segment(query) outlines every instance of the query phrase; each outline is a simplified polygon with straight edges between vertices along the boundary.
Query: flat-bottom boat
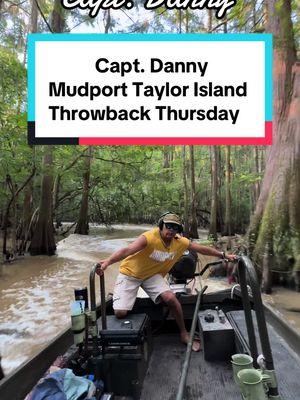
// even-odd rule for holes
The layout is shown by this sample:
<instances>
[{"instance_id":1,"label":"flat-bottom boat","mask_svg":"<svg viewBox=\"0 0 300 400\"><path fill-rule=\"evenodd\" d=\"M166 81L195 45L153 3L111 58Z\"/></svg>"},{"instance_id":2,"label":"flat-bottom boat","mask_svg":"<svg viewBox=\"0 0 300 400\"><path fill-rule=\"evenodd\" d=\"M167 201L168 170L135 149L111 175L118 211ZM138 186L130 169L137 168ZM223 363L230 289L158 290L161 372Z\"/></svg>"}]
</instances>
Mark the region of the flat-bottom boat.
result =
<instances>
[{"instance_id":1,"label":"flat-bottom boat","mask_svg":"<svg viewBox=\"0 0 300 400\"><path fill-rule=\"evenodd\" d=\"M91 305L84 311L72 316L72 327L57 337L38 355L0 382L0 396L2 400L24 399L58 356L64 354L64 366L72 370L75 375L88 377L96 382L103 382L101 389L96 392L95 399L106 399L179 400L184 399L223 400L263 400L270 399L295 400L300 399L300 335L263 305L257 278L253 265L247 257L241 256L238 262L239 285L213 293L205 293L206 286L194 294L188 291L185 284L191 271L179 281L173 281L171 286L182 305L185 321L191 337L190 343L186 346L180 342L177 325L164 304L155 305L149 298L137 298L133 311L120 321L114 316L111 298L105 298L104 277L100 276L100 287L101 305L96 306L95 283L97 264L91 270L89 300L85 291L79 299L80 304ZM196 333L200 336L202 348L200 352L192 352L192 342ZM197 275L201 275L215 263L210 263Z\"/></svg>"}]
</instances>

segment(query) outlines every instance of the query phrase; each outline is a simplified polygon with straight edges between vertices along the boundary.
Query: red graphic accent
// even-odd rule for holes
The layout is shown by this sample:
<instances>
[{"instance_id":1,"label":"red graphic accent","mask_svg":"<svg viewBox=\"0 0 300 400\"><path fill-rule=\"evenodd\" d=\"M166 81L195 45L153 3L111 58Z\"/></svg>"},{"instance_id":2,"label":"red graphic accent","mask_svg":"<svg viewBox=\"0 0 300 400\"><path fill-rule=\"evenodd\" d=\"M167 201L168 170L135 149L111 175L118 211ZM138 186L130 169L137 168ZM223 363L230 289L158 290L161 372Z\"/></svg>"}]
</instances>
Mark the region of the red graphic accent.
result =
<instances>
[{"instance_id":1,"label":"red graphic accent","mask_svg":"<svg viewBox=\"0 0 300 400\"><path fill-rule=\"evenodd\" d=\"M180 138L164 137L156 137L158 138L149 137L85 137L79 138L79 145L150 145L221 145L272 145L272 122L270 121L265 122L265 136L260 138L248 137L228 138L216 137L212 138L204 137L206 138L184 137Z\"/></svg>"}]
</instances>

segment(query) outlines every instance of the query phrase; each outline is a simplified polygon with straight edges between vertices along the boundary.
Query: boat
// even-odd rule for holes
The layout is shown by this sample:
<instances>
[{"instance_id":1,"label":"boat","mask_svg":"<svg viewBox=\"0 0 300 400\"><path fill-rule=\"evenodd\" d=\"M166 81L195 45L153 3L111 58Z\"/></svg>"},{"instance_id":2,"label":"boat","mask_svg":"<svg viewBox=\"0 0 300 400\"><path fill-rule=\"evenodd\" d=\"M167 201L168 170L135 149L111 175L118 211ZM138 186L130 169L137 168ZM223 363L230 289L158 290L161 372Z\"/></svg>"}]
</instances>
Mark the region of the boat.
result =
<instances>
[{"instance_id":1,"label":"boat","mask_svg":"<svg viewBox=\"0 0 300 400\"><path fill-rule=\"evenodd\" d=\"M97 264L91 267L89 297L86 290L75 300L85 307L85 311L72 316L72 325L53 340L38 354L0 382L0 396L2 400L24 399L59 355L64 355L65 366L78 375L103 383L101 390L95 397L99 399L123 399L160 400L164 399L243 400L300 400L300 336L295 330L276 315L269 306L263 304L256 272L250 259L240 255L237 266L239 283L230 288L206 294L207 286L201 287L196 291L189 290L187 283L190 278L199 279L208 268L214 268L220 261L209 263L199 272L195 272L187 259L186 274L170 273L170 287L176 294L183 308L185 321L191 337L187 346L180 342L176 323L163 304L155 305L148 297L138 297L132 311L121 321L114 316L111 296L106 297L104 275L100 276L100 304L96 305L96 294ZM192 352L192 341L197 333L200 337L202 348L200 352Z\"/></svg>"}]
</instances>

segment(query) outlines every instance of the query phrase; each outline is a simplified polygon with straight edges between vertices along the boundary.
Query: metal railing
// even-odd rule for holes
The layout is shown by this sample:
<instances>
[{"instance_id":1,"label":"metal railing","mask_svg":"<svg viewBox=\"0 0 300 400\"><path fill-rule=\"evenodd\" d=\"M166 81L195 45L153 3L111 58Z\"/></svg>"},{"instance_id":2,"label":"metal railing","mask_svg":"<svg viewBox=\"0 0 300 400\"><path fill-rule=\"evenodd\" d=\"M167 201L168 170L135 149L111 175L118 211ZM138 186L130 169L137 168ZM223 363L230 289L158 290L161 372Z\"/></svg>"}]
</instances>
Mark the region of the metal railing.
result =
<instances>
[{"instance_id":1,"label":"metal railing","mask_svg":"<svg viewBox=\"0 0 300 400\"><path fill-rule=\"evenodd\" d=\"M189 341L187 345L187 348L184 362L181 375L179 386L176 398L176 400L180 400L183 398L188 371L191 355L195 332L196 327L197 317L200 305L201 305L203 296L204 293L208 286L204 286L200 292L198 292L197 300L193 317L192 324L190 332L190 336Z\"/></svg>"},{"instance_id":2,"label":"metal railing","mask_svg":"<svg viewBox=\"0 0 300 400\"><path fill-rule=\"evenodd\" d=\"M254 361L254 365L257 366L257 355L258 357L257 345L253 321L251 307L250 298L247 285L247 275L252 293L252 298L253 306L256 316L258 330L262 351L265 360L266 370L274 370L274 364L267 327L261 295L260 287L255 269L250 259L244 255L238 258L238 271L243 305L251 355ZM269 388L269 396L278 396L278 388L276 384Z\"/></svg>"},{"instance_id":3,"label":"metal railing","mask_svg":"<svg viewBox=\"0 0 300 400\"><path fill-rule=\"evenodd\" d=\"M273 375L274 377L272 386L269 389L268 395L272 398L279 398L278 389L274 369L274 364L264 312L260 288L255 268L249 258L245 256L238 257L238 270L242 300L248 336L251 355L254 361L254 365L257 366L257 362L258 352L250 300L247 283L247 275L252 293L253 307L255 311L256 315L258 331L262 350L265 362L266 370L273 371ZM184 397L184 390L190 358L189 349L187 349L186 358L183 367L177 396L175 400L182 400ZM208 268L215 265L220 264L220 260L215 262L209 263L197 275L203 275ZM199 302L197 301L194 317L194 319L199 307Z\"/></svg>"},{"instance_id":4,"label":"metal railing","mask_svg":"<svg viewBox=\"0 0 300 400\"><path fill-rule=\"evenodd\" d=\"M90 275L90 293L91 315L91 328L93 347L93 351L94 355L97 355L99 351L98 346L98 337L97 320L97 316L95 284L95 279L96 271L100 266L100 264L96 264L91 270ZM102 273L99 278L100 278L100 291L101 311L101 315L102 329L107 329L106 309L105 286L104 274Z\"/></svg>"}]
</instances>

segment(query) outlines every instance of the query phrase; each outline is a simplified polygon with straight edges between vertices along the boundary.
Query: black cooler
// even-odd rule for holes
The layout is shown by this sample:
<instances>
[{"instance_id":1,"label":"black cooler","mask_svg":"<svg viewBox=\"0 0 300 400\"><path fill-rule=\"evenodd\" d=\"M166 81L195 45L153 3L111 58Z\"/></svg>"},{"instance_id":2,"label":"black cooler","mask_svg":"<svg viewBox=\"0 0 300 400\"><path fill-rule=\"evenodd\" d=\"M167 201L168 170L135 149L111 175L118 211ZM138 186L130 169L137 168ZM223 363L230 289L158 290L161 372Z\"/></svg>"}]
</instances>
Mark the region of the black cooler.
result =
<instances>
[{"instance_id":1,"label":"black cooler","mask_svg":"<svg viewBox=\"0 0 300 400\"><path fill-rule=\"evenodd\" d=\"M130 396L136 399L139 398L143 382L152 350L152 341L150 319L146 314L132 314L123 319L118 319L114 316L107 316L107 329L103 330L100 321L98 326L99 330L99 341L102 348L102 354L99 360L100 372L105 382L105 386L106 391L112 392L116 395Z\"/></svg>"}]
</instances>

